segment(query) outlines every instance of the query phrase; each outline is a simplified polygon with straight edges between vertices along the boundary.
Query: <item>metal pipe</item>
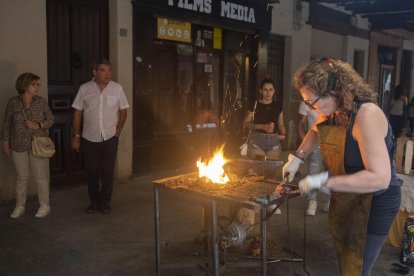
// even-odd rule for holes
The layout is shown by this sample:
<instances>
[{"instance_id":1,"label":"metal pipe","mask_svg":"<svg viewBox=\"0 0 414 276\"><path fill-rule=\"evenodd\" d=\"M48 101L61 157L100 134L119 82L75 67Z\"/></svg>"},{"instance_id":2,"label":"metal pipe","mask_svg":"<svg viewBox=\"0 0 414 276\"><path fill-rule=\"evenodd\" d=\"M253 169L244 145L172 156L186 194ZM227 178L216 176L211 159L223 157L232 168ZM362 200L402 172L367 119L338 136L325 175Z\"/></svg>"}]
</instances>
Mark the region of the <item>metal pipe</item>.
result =
<instances>
[{"instance_id":1,"label":"metal pipe","mask_svg":"<svg viewBox=\"0 0 414 276\"><path fill-rule=\"evenodd\" d=\"M217 232L217 205L215 200L211 200L211 225L212 229L211 234L212 234L211 239L211 243L213 252L212 257L212 261L213 275L218 276L219 274L219 262L218 253Z\"/></svg>"},{"instance_id":2,"label":"metal pipe","mask_svg":"<svg viewBox=\"0 0 414 276\"><path fill-rule=\"evenodd\" d=\"M159 203L159 191L158 187L154 186L154 213L155 243L155 257L156 271L155 275L158 276L160 275L160 224Z\"/></svg>"},{"instance_id":3,"label":"metal pipe","mask_svg":"<svg viewBox=\"0 0 414 276\"><path fill-rule=\"evenodd\" d=\"M267 229L266 222L266 206L261 206L261 253L262 276L266 276L267 270L267 251L266 242L267 238L266 227Z\"/></svg>"}]
</instances>

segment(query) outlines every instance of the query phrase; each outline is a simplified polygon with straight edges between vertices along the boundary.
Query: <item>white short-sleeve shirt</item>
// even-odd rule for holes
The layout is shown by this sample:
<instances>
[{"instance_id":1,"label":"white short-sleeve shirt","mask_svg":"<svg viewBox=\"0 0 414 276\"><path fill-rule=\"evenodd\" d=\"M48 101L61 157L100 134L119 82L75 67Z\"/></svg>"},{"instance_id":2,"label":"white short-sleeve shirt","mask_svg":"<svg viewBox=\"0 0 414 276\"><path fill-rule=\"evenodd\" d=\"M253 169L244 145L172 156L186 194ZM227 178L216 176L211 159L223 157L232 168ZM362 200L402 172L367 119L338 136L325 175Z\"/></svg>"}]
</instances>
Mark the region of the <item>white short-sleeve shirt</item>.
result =
<instances>
[{"instance_id":1,"label":"white short-sleeve shirt","mask_svg":"<svg viewBox=\"0 0 414 276\"><path fill-rule=\"evenodd\" d=\"M101 91L96 82L92 80L80 86L78 93L72 105L73 108L83 111L83 126L82 137L92 142L99 142L107 140L113 137L116 132L116 127L119 117L119 110L130 108L122 86L115 82L110 81L105 88Z\"/></svg>"}]
</instances>

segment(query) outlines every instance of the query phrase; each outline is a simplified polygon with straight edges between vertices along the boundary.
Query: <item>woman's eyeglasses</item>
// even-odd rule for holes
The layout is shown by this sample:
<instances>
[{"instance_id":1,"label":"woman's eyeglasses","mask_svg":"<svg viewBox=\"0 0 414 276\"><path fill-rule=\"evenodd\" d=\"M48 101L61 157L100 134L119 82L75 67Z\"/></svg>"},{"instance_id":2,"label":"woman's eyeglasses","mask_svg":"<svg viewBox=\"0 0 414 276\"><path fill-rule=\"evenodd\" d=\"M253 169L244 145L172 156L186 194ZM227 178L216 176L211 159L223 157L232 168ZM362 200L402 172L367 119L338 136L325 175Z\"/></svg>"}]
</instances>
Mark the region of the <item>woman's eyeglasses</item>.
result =
<instances>
[{"instance_id":1,"label":"woman's eyeglasses","mask_svg":"<svg viewBox=\"0 0 414 276\"><path fill-rule=\"evenodd\" d=\"M314 104L315 105L320 99L320 97L317 97L316 99L311 102L310 100L303 100L303 101L305 104L306 105L310 108L314 110L315 110Z\"/></svg>"}]
</instances>

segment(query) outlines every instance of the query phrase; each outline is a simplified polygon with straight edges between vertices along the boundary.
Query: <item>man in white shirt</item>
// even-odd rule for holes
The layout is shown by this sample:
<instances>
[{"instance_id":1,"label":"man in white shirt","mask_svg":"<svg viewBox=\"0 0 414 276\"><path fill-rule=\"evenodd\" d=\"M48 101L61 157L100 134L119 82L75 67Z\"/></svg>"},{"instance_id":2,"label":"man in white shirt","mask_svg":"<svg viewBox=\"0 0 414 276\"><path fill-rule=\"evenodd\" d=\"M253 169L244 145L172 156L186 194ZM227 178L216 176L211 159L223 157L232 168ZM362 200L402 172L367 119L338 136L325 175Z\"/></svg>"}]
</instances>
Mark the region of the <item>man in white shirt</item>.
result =
<instances>
[{"instance_id":1,"label":"man in white shirt","mask_svg":"<svg viewBox=\"0 0 414 276\"><path fill-rule=\"evenodd\" d=\"M72 148L78 151L82 148L84 163L88 179L88 192L91 203L84 212L88 213L94 213L98 210L105 214L109 214L111 210L110 204L113 188L114 171L119 138L127 116L127 109L129 105L122 86L111 80L112 74L110 62L106 59L101 59L94 64L93 71L94 78L90 81L80 86L78 93L72 105L74 109L73 118L73 123ZM83 118L83 127L81 133L80 126Z\"/></svg>"},{"instance_id":2,"label":"man in white shirt","mask_svg":"<svg viewBox=\"0 0 414 276\"><path fill-rule=\"evenodd\" d=\"M318 116L317 112L311 106L307 106L305 102L301 101L298 112L299 113L298 124L298 131L300 139L303 140L307 132L307 130L312 128L316 121ZM324 161L318 146L308 157L308 174L310 175L319 173L325 170ZM312 216L316 215L317 203L317 192L315 191L308 194L309 203L307 211L307 215ZM324 205L323 210L327 212L329 211L329 205L330 201L328 196Z\"/></svg>"}]
</instances>

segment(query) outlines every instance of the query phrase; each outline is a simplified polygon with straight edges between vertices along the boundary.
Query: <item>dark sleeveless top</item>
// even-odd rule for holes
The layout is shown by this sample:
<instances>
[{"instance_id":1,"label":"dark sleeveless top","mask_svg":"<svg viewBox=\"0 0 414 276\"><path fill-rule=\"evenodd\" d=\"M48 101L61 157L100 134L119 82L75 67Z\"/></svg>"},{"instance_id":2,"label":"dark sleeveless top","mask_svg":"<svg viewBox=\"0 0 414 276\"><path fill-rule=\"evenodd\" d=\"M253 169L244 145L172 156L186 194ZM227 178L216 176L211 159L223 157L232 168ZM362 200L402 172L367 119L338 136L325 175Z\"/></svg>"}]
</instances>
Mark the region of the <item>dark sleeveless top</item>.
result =
<instances>
[{"instance_id":1,"label":"dark sleeveless top","mask_svg":"<svg viewBox=\"0 0 414 276\"><path fill-rule=\"evenodd\" d=\"M369 103L369 101L365 102L357 102L357 108L356 112L352 112L350 116L350 121L347 129L345 146L344 159L345 172L348 174L354 173L365 169L359 148L358 143L352 136L352 129L354 125L356 114L361 106L365 103ZM389 157L391 168L391 176L390 185L397 186L401 186L401 180L396 176L395 167L395 163L393 158L393 154L395 146L395 139L390 125L388 122L388 131L385 140ZM374 192L374 196L380 194L386 190L386 189Z\"/></svg>"},{"instance_id":2,"label":"dark sleeveless top","mask_svg":"<svg viewBox=\"0 0 414 276\"><path fill-rule=\"evenodd\" d=\"M254 120L253 123L256 124L269 124L267 123L273 122L275 126L274 125L274 130L273 134L278 132L278 120L279 116L282 111L282 105L275 101L269 104L264 104L257 101L257 104L254 116ZM253 112L254 104L253 102L253 105L248 109ZM255 130L258 132L267 133L263 130Z\"/></svg>"}]
</instances>

